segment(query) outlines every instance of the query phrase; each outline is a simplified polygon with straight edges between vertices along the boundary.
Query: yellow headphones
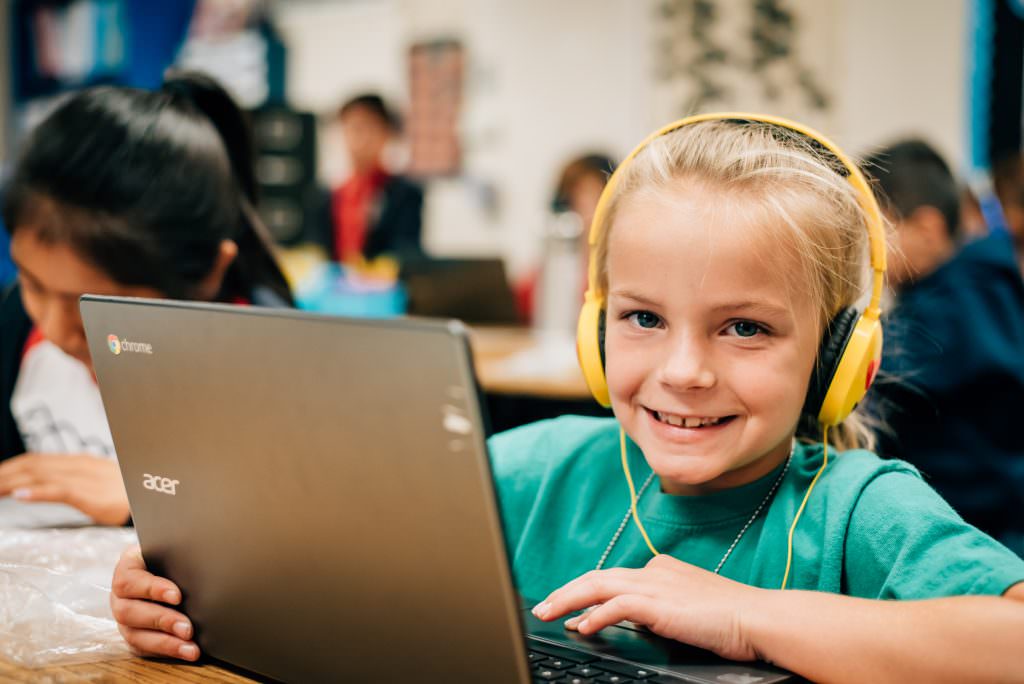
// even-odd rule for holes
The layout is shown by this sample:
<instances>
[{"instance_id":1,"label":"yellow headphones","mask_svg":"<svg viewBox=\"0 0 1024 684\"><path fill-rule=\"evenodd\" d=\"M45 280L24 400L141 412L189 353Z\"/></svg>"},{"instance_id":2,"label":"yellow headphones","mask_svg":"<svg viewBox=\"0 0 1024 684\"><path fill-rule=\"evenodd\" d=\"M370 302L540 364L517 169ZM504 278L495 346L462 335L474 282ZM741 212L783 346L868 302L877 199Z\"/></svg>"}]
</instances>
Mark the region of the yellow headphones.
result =
<instances>
[{"instance_id":1,"label":"yellow headphones","mask_svg":"<svg viewBox=\"0 0 1024 684\"><path fill-rule=\"evenodd\" d=\"M872 383L880 363L882 344L882 329L879 318L886 259L883 223L877 201L863 174L836 145L813 129L782 118L755 114L727 112L691 116L672 123L651 134L628 155L612 174L599 199L589 234L588 285L578 322L577 335L577 356L588 386L598 402L607 408L611 404L606 380L604 359L605 295L598 287L598 266L595 252L612 196L624 170L651 141L688 125L709 121L730 121L738 123L763 123L796 131L827 150L842 163L847 178L857 192L858 200L868 217L866 224L869 239L872 276L872 297L862 314L852 307L839 312L826 328L813 375L809 384L804 413L816 416L819 423L825 428L839 424L851 413Z\"/></svg>"}]
</instances>

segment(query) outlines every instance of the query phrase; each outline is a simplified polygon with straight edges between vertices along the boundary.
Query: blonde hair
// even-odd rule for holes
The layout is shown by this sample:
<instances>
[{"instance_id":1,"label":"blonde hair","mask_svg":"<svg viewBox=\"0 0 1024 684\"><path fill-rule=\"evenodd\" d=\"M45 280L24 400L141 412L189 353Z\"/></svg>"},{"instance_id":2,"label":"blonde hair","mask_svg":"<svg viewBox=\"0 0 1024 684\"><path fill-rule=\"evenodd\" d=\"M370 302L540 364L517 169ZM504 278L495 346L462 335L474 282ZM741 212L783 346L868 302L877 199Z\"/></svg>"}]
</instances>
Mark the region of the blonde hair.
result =
<instances>
[{"instance_id":1,"label":"blonde hair","mask_svg":"<svg viewBox=\"0 0 1024 684\"><path fill-rule=\"evenodd\" d=\"M695 185L721 190L727 200L757 205L766 215L765 236L787 252L795 269L780 269L780 275L809 295L820 313L815 325L819 335L839 312L854 305L864 292L868 273L866 216L844 165L823 147L806 136L778 125L750 122L710 121L687 125L655 139L619 171L595 249L599 291L608 292L608 247L617 212L626 198L636 193L691 188ZM856 412L828 432L829 441L839 449L874 448L873 420ZM798 430L799 438L821 440L820 428L814 418L802 417Z\"/></svg>"}]
</instances>

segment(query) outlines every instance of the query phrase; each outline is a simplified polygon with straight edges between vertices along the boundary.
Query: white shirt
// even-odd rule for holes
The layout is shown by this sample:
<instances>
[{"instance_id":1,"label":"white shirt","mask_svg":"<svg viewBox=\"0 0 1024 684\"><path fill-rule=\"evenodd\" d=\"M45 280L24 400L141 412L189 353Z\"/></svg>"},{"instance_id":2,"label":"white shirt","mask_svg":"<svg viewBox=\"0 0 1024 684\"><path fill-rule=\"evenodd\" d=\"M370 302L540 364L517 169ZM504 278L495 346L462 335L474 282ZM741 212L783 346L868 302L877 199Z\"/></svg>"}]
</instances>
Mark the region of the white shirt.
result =
<instances>
[{"instance_id":1,"label":"white shirt","mask_svg":"<svg viewBox=\"0 0 1024 684\"><path fill-rule=\"evenodd\" d=\"M10 403L10 408L27 452L53 455L86 453L115 460L116 456L99 389L89 368L41 337L35 329L28 340ZM62 504L22 502L7 498L0 498L0 527L12 527L91 524L92 520L73 507Z\"/></svg>"}]
</instances>

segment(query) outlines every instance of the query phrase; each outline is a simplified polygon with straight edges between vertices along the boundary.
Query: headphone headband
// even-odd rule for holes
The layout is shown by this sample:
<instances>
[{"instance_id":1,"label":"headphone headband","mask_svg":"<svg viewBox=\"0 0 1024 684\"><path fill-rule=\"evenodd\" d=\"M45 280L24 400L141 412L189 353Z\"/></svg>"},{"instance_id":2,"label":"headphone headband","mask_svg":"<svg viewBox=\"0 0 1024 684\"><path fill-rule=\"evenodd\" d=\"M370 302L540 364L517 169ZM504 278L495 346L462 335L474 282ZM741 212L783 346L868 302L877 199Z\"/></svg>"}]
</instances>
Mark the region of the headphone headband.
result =
<instances>
[{"instance_id":1,"label":"headphone headband","mask_svg":"<svg viewBox=\"0 0 1024 684\"><path fill-rule=\"evenodd\" d=\"M858 202L868 217L865 224L868 233L870 261L872 272L872 291L870 300L862 316L878 321L886 267L886 255L883 223L878 203L866 179L860 170L839 147L814 129L784 118L765 115L737 112L722 112L690 116L671 123L652 133L636 146L613 172L600 196L589 231L588 287L585 296L585 301L596 301L604 296L598 292L598 266L595 253L612 197L625 168L654 140L688 125L710 121L731 121L769 124L797 132L826 149L839 160L847 172L847 179L857 192Z\"/></svg>"}]
</instances>

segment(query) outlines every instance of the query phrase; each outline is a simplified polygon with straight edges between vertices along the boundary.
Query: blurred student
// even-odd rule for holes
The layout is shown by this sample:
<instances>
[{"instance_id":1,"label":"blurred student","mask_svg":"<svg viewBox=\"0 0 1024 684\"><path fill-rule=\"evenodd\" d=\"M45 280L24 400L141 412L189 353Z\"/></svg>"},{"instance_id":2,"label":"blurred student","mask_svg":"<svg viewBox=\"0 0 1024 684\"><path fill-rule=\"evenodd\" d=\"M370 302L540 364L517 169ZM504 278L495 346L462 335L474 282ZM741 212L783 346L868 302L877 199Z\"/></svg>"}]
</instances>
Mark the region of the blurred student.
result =
<instances>
[{"instance_id":1,"label":"blurred student","mask_svg":"<svg viewBox=\"0 0 1024 684\"><path fill-rule=\"evenodd\" d=\"M588 234L599 198L616 163L609 155L597 152L591 152L572 159L561 169L551 205L552 212L556 215L568 213L577 216L580 229L577 247L578 251L579 274L578 301L573 302L576 309L582 301L582 295L586 288L586 263ZM532 271L518 283L516 289L517 305L522 319L528 322L533 321L541 304L537 300L541 295L538 281L542 277L543 267Z\"/></svg>"},{"instance_id":2,"label":"blurred student","mask_svg":"<svg viewBox=\"0 0 1024 684\"><path fill-rule=\"evenodd\" d=\"M994 189L1002 209L1003 217L1006 223L1006 228L1013 238L1019 266L1024 270L1024 156L1018 151L997 161L992 170Z\"/></svg>"},{"instance_id":3,"label":"blurred student","mask_svg":"<svg viewBox=\"0 0 1024 684\"><path fill-rule=\"evenodd\" d=\"M129 510L79 314L78 297L85 293L277 305L290 305L293 300L254 210L255 191L250 140L242 113L214 80L193 73L170 77L158 92L101 86L76 93L49 115L26 141L5 192L3 215L18 273L17 284L0 299L0 495L28 502L56 502L73 507L97 524L118 525L129 521Z\"/></svg>"},{"instance_id":4,"label":"blurred student","mask_svg":"<svg viewBox=\"0 0 1024 684\"><path fill-rule=\"evenodd\" d=\"M398 118L378 94L363 94L350 99L340 108L338 116L351 167L351 176L332 192L330 203L330 234L323 238L334 260L344 263L357 263L387 254L400 259L421 254L422 213L423 195L421 188L411 181L386 169L383 161L385 151L400 129Z\"/></svg>"},{"instance_id":5,"label":"blurred student","mask_svg":"<svg viewBox=\"0 0 1024 684\"><path fill-rule=\"evenodd\" d=\"M889 256L889 280L896 293L896 305L887 322L887 348L881 365L889 380L877 384L888 429L880 430L880 454L910 460L966 520L1024 554L1024 435L1015 423L1024 400L1024 288L1009 237L999 230L959 245L961 235L959 190L946 163L929 145L917 139L893 144L866 160L867 168L875 178L895 234Z\"/></svg>"},{"instance_id":6,"label":"blurred student","mask_svg":"<svg viewBox=\"0 0 1024 684\"><path fill-rule=\"evenodd\" d=\"M610 175L614 171L615 163L611 157L602 153L587 153L568 162L561 172L557 185L553 205L554 211L570 211L579 216L583 224L585 233L590 228L598 201Z\"/></svg>"}]
</instances>

